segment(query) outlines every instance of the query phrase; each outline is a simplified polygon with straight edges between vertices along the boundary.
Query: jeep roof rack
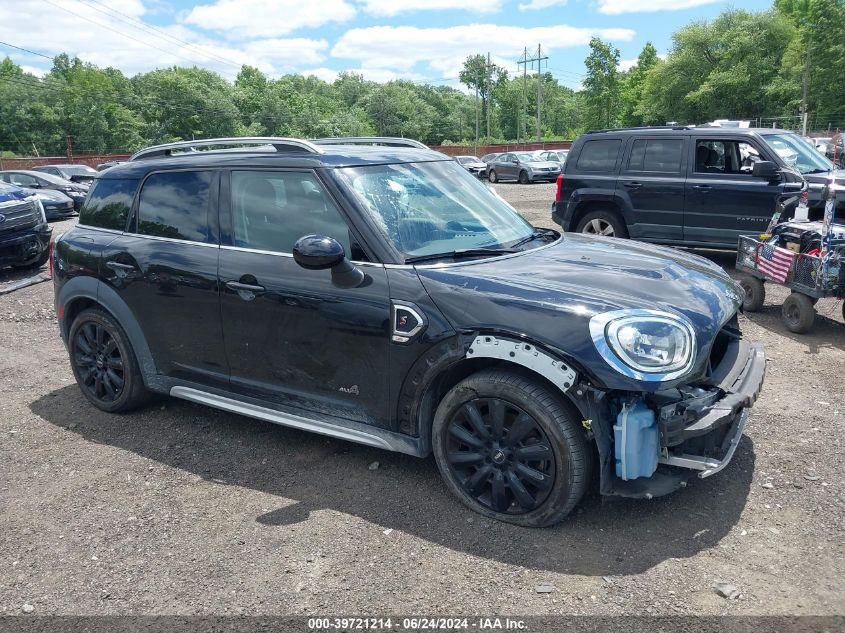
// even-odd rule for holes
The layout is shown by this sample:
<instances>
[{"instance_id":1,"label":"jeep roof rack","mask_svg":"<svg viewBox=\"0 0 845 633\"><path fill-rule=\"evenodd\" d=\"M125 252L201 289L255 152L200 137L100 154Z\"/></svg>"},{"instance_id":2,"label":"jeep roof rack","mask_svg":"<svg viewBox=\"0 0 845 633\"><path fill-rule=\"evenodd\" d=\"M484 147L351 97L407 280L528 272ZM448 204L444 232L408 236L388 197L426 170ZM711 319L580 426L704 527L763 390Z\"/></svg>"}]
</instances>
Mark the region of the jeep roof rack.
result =
<instances>
[{"instance_id":1,"label":"jeep roof rack","mask_svg":"<svg viewBox=\"0 0 845 633\"><path fill-rule=\"evenodd\" d=\"M694 126L684 125L664 125L662 126L638 126L590 130L584 133L589 134L608 132L622 132L626 131L649 130L686 130L693 129Z\"/></svg>"},{"instance_id":2,"label":"jeep roof rack","mask_svg":"<svg viewBox=\"0 0 845 633\"><path fill-rule=\"evenodd\" d=\"M394 147L409 147L421 149L429 149L426 145L413 139L398 137L332 137L313 139L310 141L317 145L370 145Z\"/></svg>"},{"instance_id":3,"label":"jeep roof rack","mask_svg":"<svg viewBox=\"0 0 845 633\"><path fill-rule=\"evenodd\" d=\"M322 154L323 150L309 141L297 139L278 137L231 137L185 141L156 145L141 150L130 156L129 161L177 155L199 151L199 148L211 148L218 147L235 151L244 151L233 148L251 146L273 146L277 152L301 152L315 154Z\"/></svg>"}]
</instances>

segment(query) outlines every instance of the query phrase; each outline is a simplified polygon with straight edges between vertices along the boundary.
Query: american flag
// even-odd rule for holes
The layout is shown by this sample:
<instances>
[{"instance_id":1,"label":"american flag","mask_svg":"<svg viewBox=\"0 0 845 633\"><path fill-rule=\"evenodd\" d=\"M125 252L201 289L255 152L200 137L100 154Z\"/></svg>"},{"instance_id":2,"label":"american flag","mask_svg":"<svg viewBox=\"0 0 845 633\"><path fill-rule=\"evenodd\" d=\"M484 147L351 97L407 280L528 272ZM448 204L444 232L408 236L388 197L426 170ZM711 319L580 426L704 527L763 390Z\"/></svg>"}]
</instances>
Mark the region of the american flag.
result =
<instances>
[{"instance_id":1,"label":"american flag","mask_svg":"<svg viewBox=\"0 0 845 633\"><path fill-rule=\"evenodd\" d=\"M764 245L759 252L757 266L759 271L772 280L782 283L786 281L795 254L790 250L771 245Z\"/></svg>"}]
</instances>

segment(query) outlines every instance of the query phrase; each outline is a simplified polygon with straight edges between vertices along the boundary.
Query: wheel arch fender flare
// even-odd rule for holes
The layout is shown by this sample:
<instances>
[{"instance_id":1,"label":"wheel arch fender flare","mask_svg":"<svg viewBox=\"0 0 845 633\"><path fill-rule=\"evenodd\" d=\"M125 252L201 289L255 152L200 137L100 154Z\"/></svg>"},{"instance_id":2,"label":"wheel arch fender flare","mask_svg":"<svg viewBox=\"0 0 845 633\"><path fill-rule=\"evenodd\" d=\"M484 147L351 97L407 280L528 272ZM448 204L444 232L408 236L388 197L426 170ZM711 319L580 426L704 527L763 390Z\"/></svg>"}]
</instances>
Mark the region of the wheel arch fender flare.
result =
<instances>
[{"instance_id":1,"label":"wheel arch fender flare","mask_svg":"<svg viewBox=\"0 0 845 633\"><path fill-rule=\"evenodd\" d=\"M634 219L630 201L617 194L615 191L603 191L598 190L578 193L577 197L573 197L574 208L571 216L569 219L569 226L564 229L573 232L577 224L584 215L592 210L603 206L612 207L618 212L628 227L634 224Z\"/></svg>"},{"instance_id":2,"label":"wheel arch fender flare","mask_svg":"<svg viewBox=\"0 0 845 633\"><path fill-rule=\"evenodd\" d=\"M419 437L423 455L431 452L431 427L436 409L443 395L456 384L473 373L494 366L512 366L539 377L556 388L582 415L586 414L584 403L575 393L575 387L584 375L577 367L546 347L518 335L495 333L465 332L450 338L432 347L416 361L407 374L400 389L397 405L397 418L400 432Z\"/></svg>"},{"instance_id":3,"label":"wheel arch fender flare","mask_svg":"<svg viewBox=\"0 0 845 633\"><path fill-rule=\"evenodd\" d=\"M57 304L63 308L63 314L59 321L62 338L68 343L71 320L67 317L75 312L71 309L74 303L80 300L90 302L109 313L122 327L128 338L139 365L145 384L149 385L149 379L158 373L145 336L132 311L116 291L93 277L77 277L66 282L62 287L57 298Z\"/></svg>"}]
</instances>

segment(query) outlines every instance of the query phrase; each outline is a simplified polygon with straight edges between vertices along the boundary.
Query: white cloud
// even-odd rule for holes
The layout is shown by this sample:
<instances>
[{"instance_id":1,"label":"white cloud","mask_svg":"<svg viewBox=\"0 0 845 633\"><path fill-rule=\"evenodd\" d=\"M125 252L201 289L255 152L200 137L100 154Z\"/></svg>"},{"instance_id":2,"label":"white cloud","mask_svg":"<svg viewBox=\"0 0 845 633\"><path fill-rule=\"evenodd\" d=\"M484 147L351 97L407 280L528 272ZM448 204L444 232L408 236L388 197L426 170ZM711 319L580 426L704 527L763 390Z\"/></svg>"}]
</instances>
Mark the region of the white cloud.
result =
<instances>
[{"instance_id":1,"label":"white cloud","mask_svg":"<svg viewBox=\"0 0 845 633\"><path fill-rule=\"evenodd\" d=\"M532 10L540 10L550 8L556 6L562 6L567 4L568 0L530 0L527 2L519 4L519 10L523 11Z\"/></svg>"},{"instance_id":2,"label":"white cloud","mask_svg":"<svg viewBox=\"0 0 845 633\"><path fill-rule=\"evenodd\" d=\"M51 55L64 52L101 67L114 66L129 75L174 65L185 66L196 65L213 70L230 79L234 78L242 64L252 65L272 76L293 72L303 65L317 65L324 62L329 45L325 39L277 38L257 39L237 44L213 40L184 25L156 26L163 34L144 29L129 21L122 21L114 14L93 9L93 5L71 0L63 0L62 6L69 10L55 9L48 20L43 19L44 4L36 0L19 0L14 4L0 2L0 40L24 46L29 49ZM7 54L18 63L27 64L27 71L43 73L51 67L51 61L10 49L0 49L0 54ZM107 6L119 8L121 15L140 20L147 12L140 0L120 0ZM20 39L21 24L26 24L26 39L23 44Z\"/></svg>"},{"instance_id":3,"label":"white cloud","mask_svg":"<svg viewBox=\"0 0 845 633\"><path fill-rule=\"evenodd\" d=\"M184 17L185 22L205 30L221 31L233 39L245 39L257 37L274 37L288 34L301 28L316 28L333 22L342 23L352 19L356 14L356 8L346 0L218 0L212 4L194 6Z\"/></svg>"},{"instance_id":4,"label":"white cloud","mask_svg":"<svg viewBox=\"0 0 845 633\"><path fill-rule=\"evenodd\" d=\"M501 11L503 0L485 0L475 3L470 0L359 0L364 11L372 15L382 17L391 17L402 13L426 10L445 10L456 9L481 13L493 13Z\"/></svg>"},{"instance_id":5,"label":"white cloud","mask_svg":"<svg viewBox=\"0 0 845 633\"><path fill-rule=\"evenodd\" d=\"M609 15L616 15L626 13L650 12L686 9L718 2L722 0L597 0L599 12Z\"/></svg>"},{"instance_id":6,"label":"white cloud","mask_svg":"<svg viewBox=\"0 0 845 633\"><path fill-rule=\"evenodd\" d=\"M341 71L336 70L325 67L320 67L301 71L301 74L306 76L311 75L330 83L336 80L340 72L346 72L362 75L364 79L380 83L384 83L398 79L415 82L423 82L427 80L420 74L411 72L398 72L387 69L379 68L348 68Z\"/></svg>"},{"instance_id":7,"label":"white cloud","mask_svg":"<svg viewBox=\"0 0 845 633\"><path fill-rule=\"evenodd\" d=\"M24 73L28 73L38 77L42 77L48 72L44 69L31 66L27 65L21 65L21 68Z\"/></svg>"},{"instance_id":8,"label":"white cloud","mask_svg":"<svg viewBox=\"0 0 845 633\"><path fill-rule=\"evenodd\" d=\"M625 72L637 65L638 58L631 58L633 59L621 60L618 64L618 70L621 72Z\"/></svg>"},{"instance_id":9,"label":"white cloud","mask_svg":"<svg viewBox=\"0 0 845 633\"><path fill-rule=\"evenodd\" d=\"M530 28L504 26L488 24L472 24L442 28L429 28L380 26L352 29L341 36L331 51L332 57L357 60L363 68L409 71L419 63L426 63L431 70L446 78L454 78L468 55L484 51L495 51L505 67L512 67L516 58L521 55L526 44L542 41L546 51L588 44L591 37L595 36L614 41L630 41L636 33L629 29L580 28L564 25Z\"/></svg>"}]
</instances>

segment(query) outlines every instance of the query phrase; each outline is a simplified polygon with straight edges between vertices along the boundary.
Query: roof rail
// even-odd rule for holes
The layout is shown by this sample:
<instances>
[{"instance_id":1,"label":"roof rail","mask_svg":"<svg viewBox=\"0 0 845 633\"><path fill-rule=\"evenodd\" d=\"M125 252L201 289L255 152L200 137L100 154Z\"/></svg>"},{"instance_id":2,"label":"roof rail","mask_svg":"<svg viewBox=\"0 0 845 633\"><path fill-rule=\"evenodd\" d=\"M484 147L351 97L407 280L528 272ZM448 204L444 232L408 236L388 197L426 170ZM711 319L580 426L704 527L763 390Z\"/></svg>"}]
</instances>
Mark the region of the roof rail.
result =
<instances>
[{"instance_id":1,"label":"roof rail","mask_svg":"<svg viewBox=\"0 0 845 633\"><path fill-rule=\"evenodd\" d=\"M322 154L324 151L309 141L297 139L277 137L231 137L185 141L156 145L141 150L130 156L129 161L174 155L174 150L183 150L187 153L203 148L261 145L272 145L277 152L300 152L316 154Z\"/></svg>"},{"instance_id":2,"label":"roof rail","mask_svg":"<svg viewBox=\"0 0 845 633\"><path fill-rule=\"evenodd\" d=\"M616 132L642 130L686 130L691 129L695 126L673 125L665 125L661 126L638 126L614 128L599 129L586 131L585 134L590 134L608 132Z\"/></svg>"},{"instance_id":3,"label":"roof rail","mask_svg":"<svg viewBox=\"0 0 845 633\"><path fill-rule=\"evenodd\" d=\"M410 147L422 149L429 149L426 145L413 139L398 137L381 137L374 136L370 137L333 137L314 139L311 142L317 145L370 145L394 147Z\"/></svg>"}]
</instances>

